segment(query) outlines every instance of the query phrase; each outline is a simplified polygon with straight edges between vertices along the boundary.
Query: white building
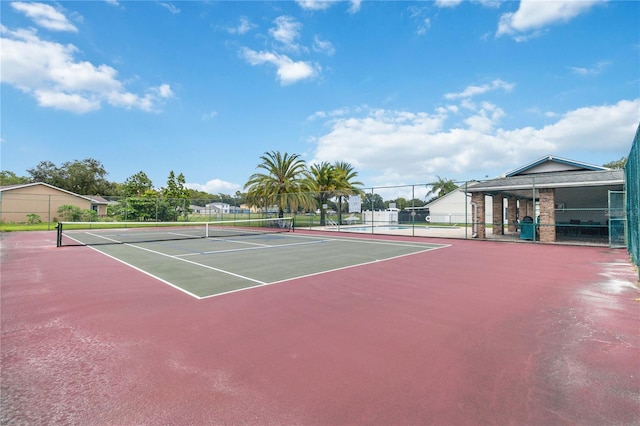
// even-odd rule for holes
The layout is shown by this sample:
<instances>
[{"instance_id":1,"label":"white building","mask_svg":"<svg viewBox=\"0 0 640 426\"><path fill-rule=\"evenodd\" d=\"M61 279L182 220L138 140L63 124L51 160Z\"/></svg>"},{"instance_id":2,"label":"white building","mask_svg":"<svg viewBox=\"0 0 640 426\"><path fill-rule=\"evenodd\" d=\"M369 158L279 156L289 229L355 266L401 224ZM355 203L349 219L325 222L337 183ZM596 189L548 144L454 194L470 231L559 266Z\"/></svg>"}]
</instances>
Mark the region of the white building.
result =
<instances>
[{"instance_id":1,"label":"white building","mask_svg":"<svg viewBox=\"0 0 640 426\"><path fill-rule=\"evenodd\" d=\"M211 203L207 204L203 207L201 206L191 205L190 208L193 214L208 215L225 214L229 214L231 208L230 204L220 202Z\"/></svg>"},{"instance_id":2,"label":"white building","mask_svg":"<svg viewBox=\"0 0 640 426\"><path fill-rule=\"evenodd\" d=\"M423 207L429 209L429 216L430 222L434 223L457 224L472 223L472 212L471 197L465 194L465 185L463 185L461 187L427 204ZM487 199L487 208L486 219L488 223L492 223L492 202L490 198ZM466 186L468 189L479 182L468 182Z\"/></svg>"}]
</instances>

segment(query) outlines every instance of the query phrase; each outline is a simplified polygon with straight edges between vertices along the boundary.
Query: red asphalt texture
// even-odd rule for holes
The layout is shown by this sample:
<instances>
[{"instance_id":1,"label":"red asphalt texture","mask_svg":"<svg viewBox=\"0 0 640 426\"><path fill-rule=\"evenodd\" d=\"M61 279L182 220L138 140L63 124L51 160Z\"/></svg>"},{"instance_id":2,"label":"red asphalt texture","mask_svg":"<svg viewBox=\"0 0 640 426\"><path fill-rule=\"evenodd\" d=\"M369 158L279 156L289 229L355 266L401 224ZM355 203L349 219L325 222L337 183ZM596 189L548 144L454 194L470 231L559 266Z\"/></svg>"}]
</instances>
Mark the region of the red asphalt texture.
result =
<instances>
[{"instance_id":1,"label":"red asphalt texture","mask_svg":"<svg viewBox=\"0 0 640 426\"><path fill-rule=\"evenodd\" d=\"M1 424L164 425L619 425L640 424L640 305L636 274L624 250L523 243L419 239L420 242L451 243L451 247L199 301L87 247L55 248L55 232L2 234L1 321L2 370L0 420Z\"/></svg>"}]
</instances>

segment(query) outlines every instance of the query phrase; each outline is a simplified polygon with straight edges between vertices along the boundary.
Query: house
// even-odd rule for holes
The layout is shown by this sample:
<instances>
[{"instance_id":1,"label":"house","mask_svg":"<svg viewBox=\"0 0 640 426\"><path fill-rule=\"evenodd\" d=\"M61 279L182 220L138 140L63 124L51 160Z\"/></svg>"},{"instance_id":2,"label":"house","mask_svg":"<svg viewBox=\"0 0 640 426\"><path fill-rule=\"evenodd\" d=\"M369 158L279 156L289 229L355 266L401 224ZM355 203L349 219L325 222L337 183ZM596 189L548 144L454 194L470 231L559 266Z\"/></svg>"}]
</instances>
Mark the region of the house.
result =
<instances>
[{"instance_id":1,"label":"house","mask_svg":"<svg viewBox=\"0 0 640 426\"><path fill-rule=\"evenodd\" d=\"M553 243L558 238L590 238L605 237L614 233L624 232L624 219L616 220L624 215L624 207L622 202L611 204L610 200L623 199L625 185L624 170L612 170L604 167L548 155L516 169L498 178L477 183L461 190L471 197L474 233L479 238L486 238L486 222L493 225L493 233L499 235L504 234L505 210L509 226L508 231L513 232L520 222L527 223L536 228L536 232L528 233L530 239Z\"/></svg>"},{"instance_id":2,"label":"house","mask_svg":"<svg viewBox=\"0 0 640 426\"><path fill-rule=\"evenodd\" d=\"M190 205L190 209L193 214L206 215L229 214L231 206L227 203L219 202L215 202L213 203L209 203L204 206Z\"/></svg>"},{"instance_id":3,"label":"house","mask_svg":"<svg viewBox=\"0 0 640 426\"><path fill-rule=\"evenodd\" d=\"M479 183L472 181L464 184L458 190L452 191L444 195L425 205L422 209L428 209L429 213L428 217L428 221L432 223L459 224L468 223L472 223L472 212L471 197L466 194L464 189L470 187ZM488 213L485 219L490 222L492 221L491 207L492 199L487 199L487 209Z\"/></svg>"},{"instance_id":4,"label":"house","mask_svg":"<svg viewBox=\"0 0 640 426\"><path fill-rule=\"evenodd\" d=\"M51 222L56 220L58 208L64 205L72 205L84 210L93 210L100 216L105 216L107 212L107 201L101 197L79 195L42 182L34 183L0 186L0 217L3 222L15 222L20 223L28 221L27 214L37 214L43 222Z\"/></svg>"}]
</instances>

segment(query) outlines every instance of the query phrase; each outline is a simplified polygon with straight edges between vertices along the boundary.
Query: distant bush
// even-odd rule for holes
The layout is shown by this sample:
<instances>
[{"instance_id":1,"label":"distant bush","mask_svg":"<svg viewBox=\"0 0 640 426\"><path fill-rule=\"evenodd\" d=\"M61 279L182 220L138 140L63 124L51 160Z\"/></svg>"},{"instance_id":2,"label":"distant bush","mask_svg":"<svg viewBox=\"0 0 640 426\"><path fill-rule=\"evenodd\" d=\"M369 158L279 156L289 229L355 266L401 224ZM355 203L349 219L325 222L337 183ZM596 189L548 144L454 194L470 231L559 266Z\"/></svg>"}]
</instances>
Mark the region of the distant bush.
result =
<instances>
[{"instance_id":1,"label":"distant bush","mask_svg":"<svg viewBox=\"0 0 640 426\"><path fill-rule=\"evenodd\" d=\"M90 222L94 222L98 220L98 213L95 211L91 209L86 209L81 211L81 216L82 216L81 220L84 221Z\"/></svg>"},{"instance_id":2,"label":"distant bush","mask_svg":"<svg viewBox=\"0 0 640 426\"><path fill-rule=\"evenodd\" d=\"M76 206L72 205L63 205L58 208L57 212L59 215L62 221L66 221L77 222L82 220L82 209Z\"/></svg>"},{"instance_id":3,"label":"distant bush","mask_svg":"<svg viewBox=\"0 0 640 426\"><path fill-rule=\"evenodd\" d=\"M37 214L31 213L26 215L28 224L38 224L42 222L41 217Z\"/></svg>"}]
</instances>

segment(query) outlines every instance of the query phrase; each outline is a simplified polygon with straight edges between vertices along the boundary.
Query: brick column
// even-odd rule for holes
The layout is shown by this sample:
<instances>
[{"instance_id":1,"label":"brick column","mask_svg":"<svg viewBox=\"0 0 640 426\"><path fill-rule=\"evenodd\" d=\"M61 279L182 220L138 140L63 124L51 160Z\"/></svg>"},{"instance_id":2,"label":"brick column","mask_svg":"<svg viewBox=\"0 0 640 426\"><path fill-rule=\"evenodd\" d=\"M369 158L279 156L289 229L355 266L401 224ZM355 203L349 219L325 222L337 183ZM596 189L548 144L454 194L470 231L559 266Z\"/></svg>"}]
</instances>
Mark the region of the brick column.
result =
<instances>
[{"instance_id":1,"label":"brick column","mask_svg":"<svg viewBox=\"0 0 640 426\"><path fill-rule=\"evenodd\" d=\"M513 224L517 217L517 204L518 202L516 198L512 197L513 198L508 198L508 203L507 210L508 230L510 232L516 232L515 226Z\"/></svg>"},{"instance_id":2,"label":"brick column","mask_svg":"<svg viewBox=\"0 0 640 426\"><path fill-rule=\"evenodd\" d=\"M477 235L476 234L476 238L482 239L486 239L485 216L485 193L480 193L474 192L471 197L472 207L472 221L475 226ZM477 218L473 207L473 203L477 205Z\"/></svg>"},{"instance_id":3,"label":"brick column","mask_svg":"<svg viewBox=\"0 0 640 426\"><path fill-rule=\"evenodd\" d=\"M538 189L539 196L540 218L539 238L541 242L556 242L555 213L555 191L552 187L548 189Z\"/></svg>"},{"instance_id":4,"label":"brick column","mask_svg":"<svg viewBox=\"0 0 640 426\"><path fill-rule=\"evenodd\" d=\"M504 235L504 209L503 205L504 203L504 199L502 195L492 195L492 205L493 227L493 235Z\"/></svg>"}]
</instances>

